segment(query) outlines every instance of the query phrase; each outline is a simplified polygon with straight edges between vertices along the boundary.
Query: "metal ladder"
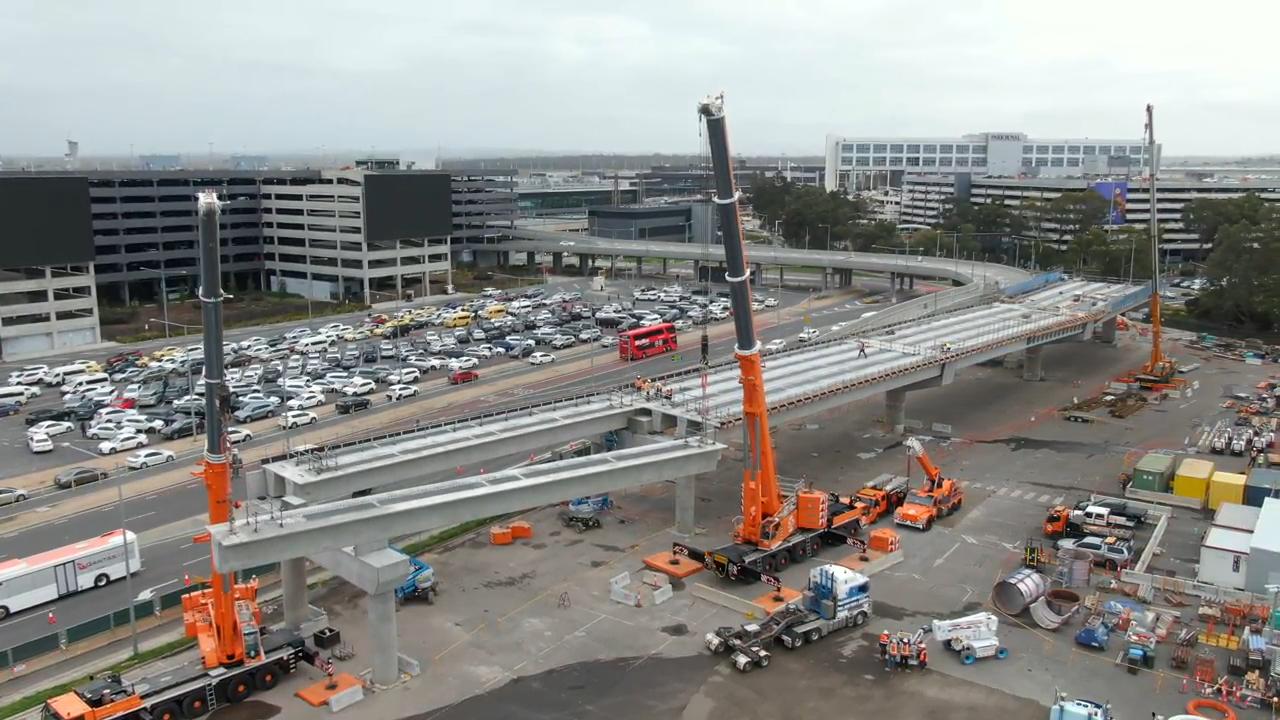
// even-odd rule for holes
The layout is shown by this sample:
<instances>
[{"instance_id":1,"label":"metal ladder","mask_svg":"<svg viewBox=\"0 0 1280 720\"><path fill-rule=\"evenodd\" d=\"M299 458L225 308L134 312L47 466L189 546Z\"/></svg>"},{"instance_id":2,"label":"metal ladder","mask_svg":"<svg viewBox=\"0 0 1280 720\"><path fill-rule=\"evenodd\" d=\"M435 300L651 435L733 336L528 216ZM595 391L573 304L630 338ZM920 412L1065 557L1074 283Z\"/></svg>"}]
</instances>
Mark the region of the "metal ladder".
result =
<instances>
[{"instance_id":1,"label":"metal ladder","mask_svg":"<svg viewBox=\"0 0 1280 720\"><path fill-rule=\"evenodd\" d=\"M215 683L210 682L205 684L206 696L206 705L205 714L213 711L217 706Z\"/></svg>"}]
</instances>

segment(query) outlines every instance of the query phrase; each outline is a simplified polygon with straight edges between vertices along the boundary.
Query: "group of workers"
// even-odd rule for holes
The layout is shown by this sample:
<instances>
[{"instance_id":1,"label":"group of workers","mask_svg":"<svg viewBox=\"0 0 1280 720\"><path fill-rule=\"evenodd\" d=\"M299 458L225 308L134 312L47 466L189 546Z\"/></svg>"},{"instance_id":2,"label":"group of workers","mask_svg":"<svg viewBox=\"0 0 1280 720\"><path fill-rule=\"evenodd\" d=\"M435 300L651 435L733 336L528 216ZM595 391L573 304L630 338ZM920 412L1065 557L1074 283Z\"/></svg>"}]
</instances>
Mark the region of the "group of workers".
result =
<instances>
[{"instance_id":1,"label":"group of workers","mask_svg":"<svg viewBox=\"0 0 1280 720\"><path fill-rule=\"evenodd\" d=\"M922 669L927 668L928 656L927 646L922 633L912 634L901 632L892 634L883 630L879 637L879 650L881 659L884 663L886 671L897 669L909 669L913 664Z\"/></svg>"},{"instance_id":2,"label":"group of workers","mask_svg":"<svg viewBox=\"0 0 1280 720\"><path fill-rule=\"evenodd\" d=\"M669 401L673 399L674 395L674 388L666 386L659 382L641 377L637 375L633 383L633 387L634 391L643 395L649 399L660 399Z\"/></svg>"}]
</instances>

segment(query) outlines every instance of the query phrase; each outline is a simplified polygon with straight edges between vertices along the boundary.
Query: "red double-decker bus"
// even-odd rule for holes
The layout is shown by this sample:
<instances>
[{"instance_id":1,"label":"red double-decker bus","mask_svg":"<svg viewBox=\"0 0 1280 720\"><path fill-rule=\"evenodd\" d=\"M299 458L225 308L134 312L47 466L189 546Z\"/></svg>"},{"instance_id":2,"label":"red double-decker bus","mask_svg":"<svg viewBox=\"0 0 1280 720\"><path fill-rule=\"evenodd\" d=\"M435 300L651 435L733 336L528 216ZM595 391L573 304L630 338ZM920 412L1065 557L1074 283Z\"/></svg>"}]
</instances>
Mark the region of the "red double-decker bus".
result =
<instances>
[{"instance_id":1,"label":"red double-decker bus","mask_svg":"<svg viewBox=\"0 0 1280 720\"><path fill-rule=\"evenodd\" d=\"M660 354L677 350L677 336L674 326L670 323L662 323L651 326L633 329L619 333L619 355L622 360L630 360L641 359Z\"/></svg>"}]
</instances>

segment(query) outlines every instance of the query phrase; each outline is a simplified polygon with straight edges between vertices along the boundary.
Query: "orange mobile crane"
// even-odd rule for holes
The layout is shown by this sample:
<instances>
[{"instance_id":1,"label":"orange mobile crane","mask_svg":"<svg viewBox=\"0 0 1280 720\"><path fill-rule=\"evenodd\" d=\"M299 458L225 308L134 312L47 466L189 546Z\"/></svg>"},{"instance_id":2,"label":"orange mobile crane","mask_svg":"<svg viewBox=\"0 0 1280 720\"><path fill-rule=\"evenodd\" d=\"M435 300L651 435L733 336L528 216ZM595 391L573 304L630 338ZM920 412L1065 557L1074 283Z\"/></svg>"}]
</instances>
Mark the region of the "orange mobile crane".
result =
<instances>
[{"instance_id":1,"label":"orange mobile crane","mask_svg":"<svg viewBox=\"0 0 1280 720\"><path fill-rule=\"evenodd\" d=\"M185 633L196 640L201 659L129 684L116 673L108 673L84 686L45 701L43 720L113 720L136 719L173 720L199 717L224 704L240 702L256 691L273 689L282 675L292 672L301 661L317 665L319 653L306 645L300 636L289 632L265 633L256 599L257 579L238 584L230 574L220 573L211 561L211 586L182 596ZM201 290L206 392L206 443L201 472L208 498L209 524L216 525L232 521L230 447L224 434L225 416L230 410L230 399L223 382L222 325L218 227L219 205L214 192L198 193ZM197 541L210 542L208 532L196 537Z\"/></svg>"},{"instance_id":2,"label":"orange mobile crane","mask_svg":"<svg viewBox=\"0 0 1280 720\"><path fill-rule=\"evenodd\" d=\"M1174 359L1164 354L1162 343L1162 319L1161 315L1159 241L1157 212L1150 213L1150 233L1152 264L1151 292L1149 304L1152 348L1148 361L1133 379L1143 388L1158 390L1174 382L1177 369ZM1149 162L1149 185L1150 207L1156 208L1156 185L1158 168L1154 135L1153 106L1149 103L1146 107L1145 137Z\"/></svg>"},{"instance_id":3,"label":"orange mobile crane","mask_svg":"<svg viewBox=\"0 0 1280 720\"><path fill-rule=\"evenodd\" d=\"M736 338L735 356L738 362L743 393L743 418L746 455L742 486L742 515L735 525L732 543L706 552L682 543L675 543L672 551L692 558L723 577L747 580L762 580L777 587L781 582L773 573L815 554L823 543L849 543L863 550L866 542L857 536L864 510L849 504L833 493L804 488L790 495L783 494L776 470L768 419L759 341L755 337L746 258L723 105L723 95L703 100L697 108L706 125L715 182L714 202L718 209Z\"/></svg>"},{"instance_id":4,"label":"orange mobile crane","mask_svg":"<svg viewBox=\"0 0 1280 720\"><path fill-rule=\"evenodd\" d=\"M932 461L918 439L914 437L909 437L904 440L904 444L923 470L926 476L924 484L918 489L909 494L904 504L895 513L893 522L928 531L938 518L947 516L959 510L963 503L963 491L957 481L943 476L940 470Z\"/></svg>"}]
</instances>

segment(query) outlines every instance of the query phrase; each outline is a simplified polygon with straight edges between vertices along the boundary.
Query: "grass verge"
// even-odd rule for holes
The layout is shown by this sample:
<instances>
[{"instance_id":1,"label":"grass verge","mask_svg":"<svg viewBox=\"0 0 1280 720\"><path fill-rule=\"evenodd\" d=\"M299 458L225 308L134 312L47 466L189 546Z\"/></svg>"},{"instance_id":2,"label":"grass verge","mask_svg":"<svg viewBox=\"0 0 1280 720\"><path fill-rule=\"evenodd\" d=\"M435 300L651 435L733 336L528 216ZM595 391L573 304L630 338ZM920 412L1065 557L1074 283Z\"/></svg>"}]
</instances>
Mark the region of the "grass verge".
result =
<instances>
[{"instance_id":1,"label":"grass verge","mask_svg":"<svg viewBox=\"0 0 1280 720\"><path fill-rule=\"evenodd\" d=\"M439 546L451 540L508 516L501 515L465 522L443 530L420 540L404 544L399 548L408 555L416 555Z\"/></svg>"},{"instance_id":2,"label":"grass verge","mask_svg":"<svg viewBox=\"0 0 1280 720\"><path fill-rule=\"evenodd\" d=\"M0 706L0 719L12 717L41 706L48 699L66 693L89 681L90 676L86 675L73 681L48 688ZM184 637L136 654L125 660L94 673L95 676L108 672L123 672L156 659L161 658L182 650L194 644L194 640Z\"/></svg>"}]
</instances>

